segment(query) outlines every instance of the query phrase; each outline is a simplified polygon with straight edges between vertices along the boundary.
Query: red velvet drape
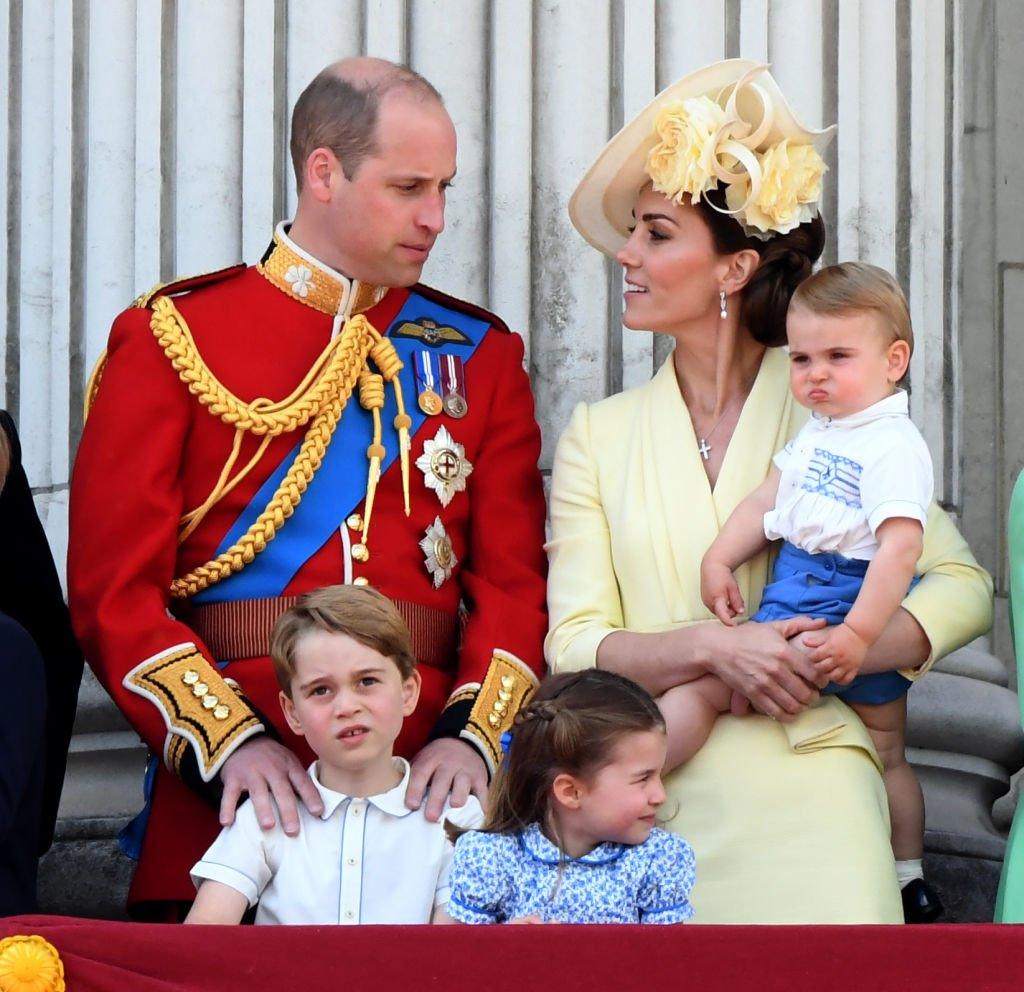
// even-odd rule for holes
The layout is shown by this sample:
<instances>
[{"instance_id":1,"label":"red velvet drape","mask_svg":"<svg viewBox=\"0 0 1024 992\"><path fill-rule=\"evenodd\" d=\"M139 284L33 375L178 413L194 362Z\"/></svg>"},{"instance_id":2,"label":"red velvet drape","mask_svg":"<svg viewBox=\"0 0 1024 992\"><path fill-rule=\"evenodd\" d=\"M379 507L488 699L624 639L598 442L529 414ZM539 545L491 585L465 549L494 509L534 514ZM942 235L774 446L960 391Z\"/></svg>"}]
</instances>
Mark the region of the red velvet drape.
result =
<instances>
[{"instance_id":1,"label":"red velvet drape","mask_svg":"<svg viewBox=\"0 0 1024 992\"><path fill-rule=\"evenodd\" d=\"M0 919L0 936L39 934L52 943L63 958L68 992L198 992L312 990L331 992L408 992L421 989L448 992L526 992L536 989L588 992L637 989L643 992L753 990L757 992L876 992L1021 990L1024 986L1024 926L965 925L916 927L524 926L460 927L193 927L103 922L70 918L37 916Z\"/></svg>"}]
</instances>

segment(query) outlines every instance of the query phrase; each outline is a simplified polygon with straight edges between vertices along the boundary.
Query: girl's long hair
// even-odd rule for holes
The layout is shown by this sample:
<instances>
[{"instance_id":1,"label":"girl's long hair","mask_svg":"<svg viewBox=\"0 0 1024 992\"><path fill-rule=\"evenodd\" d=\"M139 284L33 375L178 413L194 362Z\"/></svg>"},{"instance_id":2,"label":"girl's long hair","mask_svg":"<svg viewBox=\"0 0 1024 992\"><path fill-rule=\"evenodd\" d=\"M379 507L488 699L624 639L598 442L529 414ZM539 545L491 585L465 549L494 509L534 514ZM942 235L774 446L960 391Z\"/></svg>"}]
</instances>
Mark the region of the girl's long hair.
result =
<instances>
[{"instance_id":1,"label":"girl's long hair","mask_svg":"<svg viewBox=\"0 0 1024 992\"><path fill-rule=\"evenodd\" d=\"M612 750L622 737L632 732L665 731L664 719L652 697L642 687L622 676L595 668L579 672L552 676L546 679L514 719L511 743L506 756L494 778L489 799L489 811L482 831L501 833L516 832L535 822L546 823L553 781L561 773L587 778L612 760Z\"/></svg>"}]
</instances>

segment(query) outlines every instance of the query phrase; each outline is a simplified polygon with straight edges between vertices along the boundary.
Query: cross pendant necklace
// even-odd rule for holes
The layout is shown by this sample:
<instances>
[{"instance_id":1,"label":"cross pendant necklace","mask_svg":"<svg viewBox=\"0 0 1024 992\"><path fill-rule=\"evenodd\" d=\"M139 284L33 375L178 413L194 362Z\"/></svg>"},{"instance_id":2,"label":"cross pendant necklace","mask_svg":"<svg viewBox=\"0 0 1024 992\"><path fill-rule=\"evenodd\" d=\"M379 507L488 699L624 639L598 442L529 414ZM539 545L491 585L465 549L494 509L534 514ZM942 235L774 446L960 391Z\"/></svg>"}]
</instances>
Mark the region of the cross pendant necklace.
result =
<instances>
[{"instance_id":1,"label":"cross pendant necklace","mask_svg":"<svg viewBox=\"0 0 1024 992\"><path fill-rule=\"evenodd\" d=\"M734 400L728 404L721 415L712 427L705 435L698 438L698 450L704 461L708 461L712 449L709 440L720 425L733 405Z\"/></svg>"}]
</instances>

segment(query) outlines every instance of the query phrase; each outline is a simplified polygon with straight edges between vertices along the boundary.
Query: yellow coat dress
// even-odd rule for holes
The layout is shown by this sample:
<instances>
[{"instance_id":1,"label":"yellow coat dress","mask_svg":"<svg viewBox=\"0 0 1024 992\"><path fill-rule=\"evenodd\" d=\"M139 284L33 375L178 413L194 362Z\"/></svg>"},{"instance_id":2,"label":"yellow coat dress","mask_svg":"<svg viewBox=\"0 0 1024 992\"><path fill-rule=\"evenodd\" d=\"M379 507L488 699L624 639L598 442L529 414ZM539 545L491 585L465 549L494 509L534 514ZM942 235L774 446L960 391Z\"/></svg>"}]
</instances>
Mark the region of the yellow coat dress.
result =
<instances>
[{"instance_id":1,"label":"yellow coat dress","mask_svg":"<svg viewBox=\"0 0 1024 992\"><path fill-rule=\"evenodd\" d=\"M773 456L799 429L808 414L790 396L786 353L769 348L744 407L713 491L704 472L688 412L679 391L671 357L649 383L591 405L579 404L560 442L555 459L551 497L548 662L554 672L593 667L601 639L615 630L658 632L714 620L699 598L699 564L704 553L735 506L766 477ZM857 923L903 921L890 844L887 805L877 757L862 722L843 703L830 696L787 726L758 715L719 718L708 742L690 762L667 777L666 826L690 841L697 855L696 923ZM903 604L929 636L933 656L912 677L922 674L932 661L984 632L991 623L991 583L946 515L933 504L918 572L925 576ZM770 574L768 552L738 570L738 585L752 613Z\"/></svg>"}]
</instances>

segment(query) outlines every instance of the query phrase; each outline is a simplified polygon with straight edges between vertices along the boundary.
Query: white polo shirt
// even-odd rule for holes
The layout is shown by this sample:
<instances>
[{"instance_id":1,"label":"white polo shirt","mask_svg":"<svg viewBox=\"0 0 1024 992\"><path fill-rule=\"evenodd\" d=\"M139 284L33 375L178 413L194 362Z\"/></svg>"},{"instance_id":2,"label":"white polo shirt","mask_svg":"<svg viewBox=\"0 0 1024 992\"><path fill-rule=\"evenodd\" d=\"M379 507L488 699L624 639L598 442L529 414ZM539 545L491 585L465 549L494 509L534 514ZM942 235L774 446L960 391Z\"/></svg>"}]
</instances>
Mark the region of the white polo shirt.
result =
<instances>
[{"instance_id":1,"label":"white polo shirt","mask_svg":"<svg viewBox=\"0 0 1024 992\"><path fill-rule=\"evenodd\" d=\"M839 419L813 415L798 434L773 460L782 473L775 508L764 516L764 531L769 540L783 539L810 553L832 552L848 558L871 560L878 546L875 533L883 521L897 516L918 520L924 527L933 493L933 467L927 445L909 416L906 391L901 390L857 413Z\"/></svg>"},{"instance_id":2,"label":"white polo shirt","mask_svg":"<svg viewBox=\"0 0 1024 992\"><path fill-rule=\"evenodd\" d=\"M472 830L483 824L483 811L474 796L458 809L447 806L439 823L427 822L422 809L412 812L404 805L410 765L401 758L394 758L403 780L388 792L366 798L354 798L330 790L319 782L315 761L308 771L325 805L319 819L299 804L301 827L297 837L287 837L278 823L271 831L260 829L251 800L239 806L234 823L225 828L191 873L194 884L210 878L243 893L250 906L258 902L256 924L428 924L434 907L447 905L453 847L444 833L445 819Z\"/></svg>"}]
</instances>

